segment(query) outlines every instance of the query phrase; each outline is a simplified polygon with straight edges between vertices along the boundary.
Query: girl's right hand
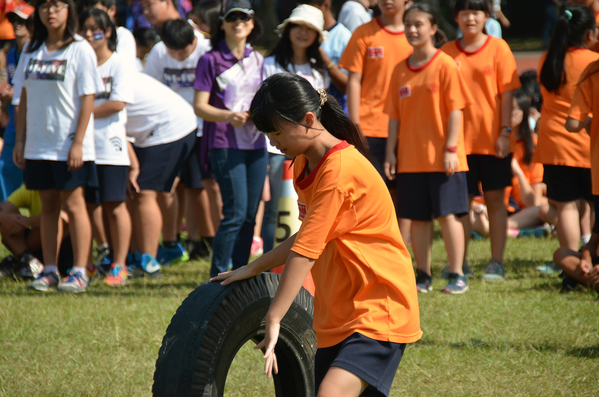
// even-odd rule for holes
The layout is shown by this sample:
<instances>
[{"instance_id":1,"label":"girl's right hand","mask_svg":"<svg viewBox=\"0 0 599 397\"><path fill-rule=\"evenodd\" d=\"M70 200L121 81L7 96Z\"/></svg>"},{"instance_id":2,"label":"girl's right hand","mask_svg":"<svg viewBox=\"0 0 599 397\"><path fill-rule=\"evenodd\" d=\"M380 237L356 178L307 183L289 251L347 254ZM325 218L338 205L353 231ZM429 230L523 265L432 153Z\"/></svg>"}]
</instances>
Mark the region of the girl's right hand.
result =
<instances>
[{"instance_id":1,"label":"girl's right hand","mask_svg":"<svg viewBox=\"0 0 599 397\"><path fill-rule=\"evenodd\" d=\"M265 330L265 338L257 345L253 348L257 350L265 348L265 353L263 357L265 360L264 375L265 373L270 380L272 373L278 374L278 366L276 356L274 350L278 339L280 328L280 323L269 319L267 314Z\"/></svg>"},{"instance_id":2,"label":"girl's right hand","mask_svg":"<svg viewBox=\"0 0 599 397\"><path fill-rule=\"evenodd\" d=\"M19 168L24 170L25 169L24 148L24 142L20 142L18 140L15 144L13 151L13 161L15 165Z\"/></svg>"},{"instance_id":3,"label":"girl's right hand","mask_svg":"<svg viewBox=\"0 0 599 397\"><path fill-rule=\"evenodd\" d=\"M396 171L397 163L396 156L393 152L392 154L387 154L386 157L384 164L384 172L386 176L389 180L394 180L396 176Z\"/></svg>"},{"instance_id":4,"label":"girl's right hand","mask_svg":"<svg viewBox=\"0 0 599 397\"><path fill-rule=\"evenodd\" d=\"M459 163L459 161L456 153L445 151L444 156L444 167L446 175L449 176L453 175L454 173L458 171Z\"/></svg>"},{"instance_id":5,"label":"girl's right hand","mask_svg":"<svg viewBox=\"0 0 599 397\"><path fill-rule=\"evenodd\" d=\"M249 112L232 112L229 117L228 120L231 125L236 128L241 128L246 122L249 116Z\"/></svg>"}]
</instances>

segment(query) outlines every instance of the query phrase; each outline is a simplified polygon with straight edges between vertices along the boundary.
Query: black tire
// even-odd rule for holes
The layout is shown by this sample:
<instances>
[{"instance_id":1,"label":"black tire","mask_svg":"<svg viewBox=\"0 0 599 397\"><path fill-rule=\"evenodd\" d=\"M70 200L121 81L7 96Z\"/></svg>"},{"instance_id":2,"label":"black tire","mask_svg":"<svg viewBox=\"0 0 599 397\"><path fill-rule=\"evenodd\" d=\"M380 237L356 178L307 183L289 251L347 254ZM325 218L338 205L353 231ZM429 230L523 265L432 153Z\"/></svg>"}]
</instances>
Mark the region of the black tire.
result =
<instances>
[{"instance_id":1,"label":"black tire","mask_svg":"<svg viewBox=\"0 0 599 397\"><path fill-rule=\"evenodd\" d=\"M153 394L157 396L189 396L222 397L229 368L238 350L250 339L257 343L263 339L265 323L264 319L277 288L280 275L272 273L264 273L258 276L224 287L217 283L205 282L194 290L183 302L174 315L163 339L154 375ZM311 294L302 288L282 322L279 339L275 349L280 374L274 376L275 396L295 397L314 396L314 358L316 351L316 338L312 328L313 300Z\"/></svg>"}]
</instances>

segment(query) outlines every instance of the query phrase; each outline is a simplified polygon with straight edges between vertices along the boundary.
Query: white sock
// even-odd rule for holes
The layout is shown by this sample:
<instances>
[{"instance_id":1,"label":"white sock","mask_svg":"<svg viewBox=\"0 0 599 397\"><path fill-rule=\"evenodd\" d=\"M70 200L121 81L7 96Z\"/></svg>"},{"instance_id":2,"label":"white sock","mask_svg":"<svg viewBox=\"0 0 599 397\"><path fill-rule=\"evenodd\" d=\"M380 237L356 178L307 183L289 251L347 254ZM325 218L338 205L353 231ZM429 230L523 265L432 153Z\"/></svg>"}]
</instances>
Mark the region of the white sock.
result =
<instances>
[{"instance_id":1,"label":"white sock","mask_svg":"<svg viewBox=\"0 0 599 397\"><path fill-rule=\"evenodd\" d=\"M50 273L52 272L58 274L58 269L56 265L45 265L44 268L43 272L46 273Z\"/></svg>"},{"instance_id":2,"label":"white sock","mask_svg":"<svg viewBox=\"0 0 599 397\"><path fill-rule=\"evenodd\" d=\"M81 276L81 278L88 282L89 279L86 267L73 267L73 272L78 272Z\"/></svg>"},{"instance_id":3,"label":"white sock","mask_svg":"<svg viewBox=\"0 0 599 397\"><path fill-rule=\"evenodd\" d=\"M587 234L589 235L582 235L581 237L581 241L582 245L586 245L590 240L591 238L591 234Z\"/></svg>"}]
</instances>

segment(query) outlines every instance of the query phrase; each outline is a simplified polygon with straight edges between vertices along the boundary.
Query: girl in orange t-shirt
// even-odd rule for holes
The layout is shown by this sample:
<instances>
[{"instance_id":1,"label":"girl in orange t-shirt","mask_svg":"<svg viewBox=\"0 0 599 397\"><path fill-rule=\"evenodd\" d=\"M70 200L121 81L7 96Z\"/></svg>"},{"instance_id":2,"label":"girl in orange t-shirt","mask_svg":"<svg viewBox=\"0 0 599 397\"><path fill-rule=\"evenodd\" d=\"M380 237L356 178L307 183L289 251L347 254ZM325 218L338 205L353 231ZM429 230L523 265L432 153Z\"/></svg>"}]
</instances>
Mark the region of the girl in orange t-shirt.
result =
<instances>
[{"instance_id":1,"label":"girl in orange t-shirt","mask_svg":"<svg viewBox=\"0 0 599 397\"><path fill-rule=\"evenodd\" d=\"M421 336L416 288L410 256L401 238L392 199L384 182L369 160L359 131L335 101L322 90L316 91L307 80L297 75L284 73L271 76L262 83L251 104L250 115L258 129L265 132L272 143L288 157L294 159L294 181L302 224L297 234L251 263L235 271L222 274L212 279L226 284L256 275L285 264L279 286L266 317L265 339L255 347L265 349L265 374L278 373L274 348L278 338L280 323L299 291L306 276L311 272L315 285L313 326L317 339L317 351L315 359L315 395L358 396L368 389L367 394L388 395L406 344L417 341Z\"/></svg>"},{"instance_id":2,"label":"girl in orange t-shirt","mask_svg":"<svg viewBox=\"0 0 599 397\"><path fill-rule=\"evenodd\" d=\"M443 292L455 294L466 292L468 286L462 267L464 256L464 229L458 217L468 214L468 202L465 172L468 168L464 148L462 124L462 110L472 102L468 89L453 59L434 46L439 40L437 20L431 5L420 3L410 8L405 14L406 37L415 50L408 59L397 66L392 78L386 110L390 117L385 166L386 177L397 180L397 206L398 216L412 220L411 230L412 244L417 265L417 287L419 292L425 293L433 289L430 262L430 253L432 237L432 219L437 218L443 233L450 267L449 282Z\"/></svg>"},{"instance_id":3,"label":"girl in orange t-shirt","mask_svg":"<svg viewBox=\"0 0 599 397\"><path fill-rule=\"evenodd\" d=\"M591 63L599 59L599 55L589 49L595 47L597 36L597 30L594 16L587 7L580 5L569 5L563 12L557 23L546 54L541 58L540 79L544 103L541 114L538 142L534 160L544 165L544 181L547 186L547 197L556 205L558 218L557 231L560 245L578 252L580 236L580 212L578 208L582 199L592 203L591 182L590 139L587 134L571 134L564 126L577 83L584 69Z\"/></svg>"}]
</instances>

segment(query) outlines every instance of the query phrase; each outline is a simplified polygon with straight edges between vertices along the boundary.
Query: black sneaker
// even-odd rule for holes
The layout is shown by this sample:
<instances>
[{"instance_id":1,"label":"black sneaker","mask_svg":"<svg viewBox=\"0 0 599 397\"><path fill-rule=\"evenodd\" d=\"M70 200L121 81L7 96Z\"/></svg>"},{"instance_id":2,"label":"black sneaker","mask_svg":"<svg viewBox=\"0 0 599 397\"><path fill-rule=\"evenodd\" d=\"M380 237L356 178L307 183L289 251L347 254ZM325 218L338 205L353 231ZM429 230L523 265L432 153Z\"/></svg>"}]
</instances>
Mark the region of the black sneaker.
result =
<instances>
[{"instance_id":1,"label":"black sneaker","mask_svg":"<svg viewBox=\"0 0 599 397\"><path fill-rule=\"evenodd\" d=\"M29 279L37 279L38 275L42 273L44 267L40 260L27 251L21 257L19 260L19 265L18 276Z\"/></svg>"},{"instance_id":2,"label":"black sneaker","mask_svg":"<svg viewBox=\"0 0 599 397\"><path fill-rule=\"evenodd\" d=\"M142 278L147 276L148 277L154 279L161 278L162 276L160 270L158 270L152 273L148 273L144 271L141 267L136 264L131 265L127 266L127 278L129 279Z\"/></svg>"},{"instance_id":3,"label":"black sneaker","mask_svg":"<svg viewBox=\"0 0 599 397\"><path fill-rule=\"evenodd\" d=\"M20 264L13 256L9 256L0 262L0 278L7 277L11 277L16 275Z\"/></svg>"},{"instance_id":4,"label":"black sneaker","mask_svg":"<svg viewBox=\"0 0 599 397\"><path fill-rule=\"evenodd\" d=\"M582 285L575 279L567 275L562 279L562 287L560 291L560 293L568 293L574 291Z\"/></svg>"},{"instance_id":5,"label":"black sneaker","mask_svg":"<svg viewBox=\"0 0 599 397\"><path fill-rule=\"evenodd\" d=\"M193 248L190 252L190 260L209 260L211 255L211 251L206 243L202 238L193 244Z\"/></svg>"},{"instance_id":6,"label":"black sneaker","mask_svg":"<svg viewBox=\"0 0 599 397\"><path fill-rule=\"evenodd\" d=\"M416 284L417 290L418 292L425 293L432 291L433 287L432 286L432 276L427 274L426 272L421 270L417 270Z\"/></svg>"},{"instance_id":7,"label":"black sneaker","mask_svg":"<svg viewBox=\"0 0 599 397\"><path fill-rule=\"evenodd\" d=\"M469 278L473 277L473 273L467 261L463 262L462 270L464 277ZM449 265L446 265L442 271L441 275L440 277L444 279L448 279L449 277L450 272Z\"/></svg>"}]
</instances>

